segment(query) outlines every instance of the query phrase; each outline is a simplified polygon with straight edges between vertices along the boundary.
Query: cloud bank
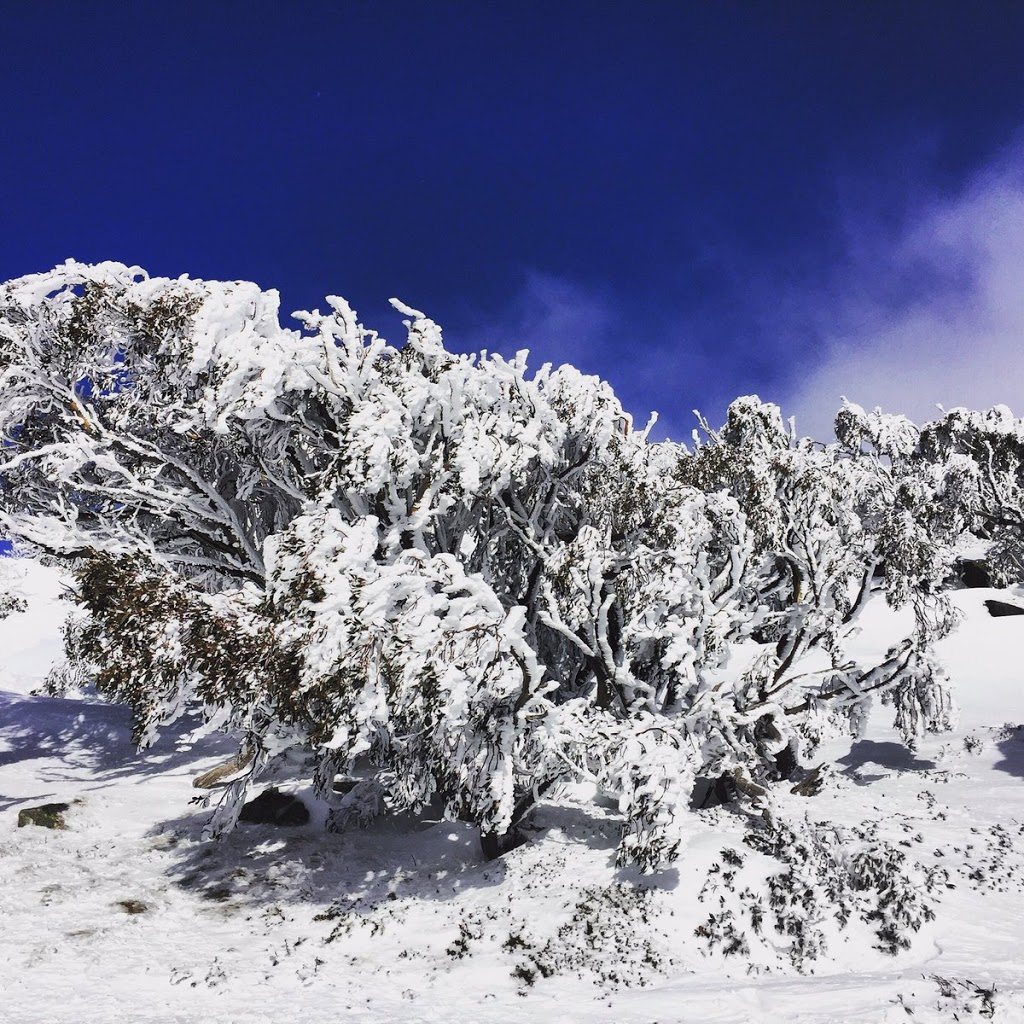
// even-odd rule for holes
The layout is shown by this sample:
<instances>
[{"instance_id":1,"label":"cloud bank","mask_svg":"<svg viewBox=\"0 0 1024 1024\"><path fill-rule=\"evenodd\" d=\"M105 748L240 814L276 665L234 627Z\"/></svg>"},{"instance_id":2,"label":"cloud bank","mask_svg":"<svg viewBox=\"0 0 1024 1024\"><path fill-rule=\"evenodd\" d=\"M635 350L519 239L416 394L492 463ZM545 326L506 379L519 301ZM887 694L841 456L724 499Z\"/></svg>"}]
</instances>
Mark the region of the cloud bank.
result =
<instances>
[{"instance_id":1,"label":"cloud bank","mask_svg":"<svg viewBox=\"0 0 1024 1024\"><path fill-rule=\"evenodd\" d=\"M866 407L878 406L922 422L939 415L936 406L984 408L1006 403L1020 416L1024 412L1024 148L1017 143L972 178L957 194L924 200L892 230L847 222L847 257L832 271L828 293L808 292L802 301L814 308L815 341L783 402L786 414L796 414L799 433L822 437L831 434L831 423L842 395Z\"/></svg>"},{"instance_id":2,"label":"cloud bank","mask_svg":"<svg viewBox=\"0 0 1024 1024\"><path fill-rule=\"evenodd\" d=\"M658 281L647 294L626 296L610 287L590 287L564 276L528 269L516 296L502 309L468 317L460 329L446 333L446 339L456 350L499 352L508 356L525 347L530 353L530 365L537 368L545 361L557 366L566 363L609 381L637 427L644 427L653 411L658 415L651 439L689 440L696 423L693 410L698 408L714 422L722 416L729 401L743 391L736 379L747 376L746 389L758 380L756 368L759 361L729 318L703 307L685 309L672 303L671 289Z\"/></svg>"},{"instance_id":3,"label":"cloud bank","mask_svg":"<svg viewBox=\"0 0 1024 1024\"><path fill-rule=\"evenodd\" d=\"M514 298L504 308L469 316L448 339L464 351L485 349L509 354L528 347L532 365L569 363L609 380L639 425L656 409L660 419L652 437L688 441L695 423L692 410L699 408L713 424L720 422L731 399L754 392L796 418L798 433L828 439L843 396L868 408L879 407L923 423L939 414L938 406L983 408L1002 403L1024 416L1024 141L1018 141L952 191L940 192L930 185L926 166L894 185L862 176L838 190L836 226L829 238L796 249L781 240L778 252L763 256L710 241L697 262L670 268L642 294L627 294L609 285L583 285L570 277L529 270ZM695 265L702 285L692 287ZM690 287L677 285L690 274Z\"/></svg>"}]
</instances>

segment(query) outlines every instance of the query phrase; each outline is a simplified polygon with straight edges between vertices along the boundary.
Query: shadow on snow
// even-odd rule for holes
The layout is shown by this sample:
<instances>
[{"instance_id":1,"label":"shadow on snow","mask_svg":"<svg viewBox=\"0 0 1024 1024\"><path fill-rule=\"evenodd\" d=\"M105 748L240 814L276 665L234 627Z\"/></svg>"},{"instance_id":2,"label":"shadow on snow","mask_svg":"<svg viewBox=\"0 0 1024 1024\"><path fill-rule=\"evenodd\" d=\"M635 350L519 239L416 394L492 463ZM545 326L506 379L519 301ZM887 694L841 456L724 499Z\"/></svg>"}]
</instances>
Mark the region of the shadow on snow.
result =
<instances>
[{"instance_id":1,"label":"shadow on snow","mask_svg":"<svg viewBox=\"0 0 1024 1024\"><path fill-rule=\"evenodd\" d=\"M183 748L174 736L168 735L144 751L137 750L131 742L131 715L125 706L101 702L43 696L12 694L0 691L0 768L34 761L45 762L31 767L33 775L42 782L80 781L85 790L104 789L125 778L160 774L180 769L204 757L232 752L237 745L224 735L210 735L191 748ZM13 799L0 794L0 812L22 803L37 801L40 797ZM89 772L89 781L81 782L82 771Z\"/></svg>"},{"instance_id":2,"label":"shadow on snow","mask_svg":"<svg viewBox=\"0 0 1024 1024\"><path fill-rule=\"evenodd\" d=\"M217 841L202 839L202 832L210 814L205 811L160 823L151 832L157 845L168 852L171 862L166 871L171 884L227 909L264 911L268 905L298 903L342 906L345 912L366 916L378 907L405 898L448 900L470 889L500 885L507 871L504 860L484 861L480 849L478 828L467 823L436 820L425 815L395 814L340 833L328 833L320 823L294 827L242 823Z\"/></svg>"},{"instance_id":3,"label":"shadow on snow","mask_svg":"<svg viewBox=\"0 0 1024 1024\"><path fill-rule=\"evenodd\" d=\"M996 762L993 766L995 770L1001 771L1020 778L1024 778L1024 725L1009 725L1003 727L997 735L997 748L1002 756L1002 760Z\"/></svg>"},{"instance_id":4,"label":"shadow on snow","mask_svg":"<svg viewBox=\"0 0 1024 1024\"><path fill-rule=\"evenodd\" d=\"M922 772L935 770L938 766L934 761L919 758L907 747L895 741L878 741L861 739L853 743L848 753L836 760L836 764L844 767L845 773L851 775L860 783L867 783L881 779L892 772ZM863 771L866 766L876 766L884 770L878 773L870 774Z\"/></svg>"}]
</instances>

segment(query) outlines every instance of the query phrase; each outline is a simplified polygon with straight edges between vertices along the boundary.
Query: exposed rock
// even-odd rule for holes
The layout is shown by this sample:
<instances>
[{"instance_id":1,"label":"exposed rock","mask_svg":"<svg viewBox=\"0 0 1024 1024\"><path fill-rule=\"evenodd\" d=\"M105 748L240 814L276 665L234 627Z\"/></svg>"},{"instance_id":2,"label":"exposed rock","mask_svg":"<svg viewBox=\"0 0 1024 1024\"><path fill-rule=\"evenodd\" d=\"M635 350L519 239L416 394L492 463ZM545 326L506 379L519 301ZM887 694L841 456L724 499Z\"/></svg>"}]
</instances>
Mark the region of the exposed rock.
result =
<instances>
[{"instance_id":1,"label":"exposed rock","mask_svg":"<svg viewBox=\"0 0 1024 1024\"><path fill-rule=\"evenodd\" d=\"M824 786L823 770L825 766L821 764L808 773L805 778L791 788L792 793L800 796L811 797L818 794Z\"/></svg>"},{"instance_id":2,"label":"exposed rock","mask_svg":"<svg viewBox=\"0 0 1024 1024\"><path fill-rule=\"evenodd\" d=\"M332 786L333 792L340 795L346 795L354 789L358 785L361 780L351 777L338 775L333 781Z\"/></svg>"},{"instance_id":3,"label":"exposed rock","mask_svg":"<svg viewBox=\"0 0 1024 1024\"><path fill-rule=\"evenodd\" d=\"M224 902L231 898L233 891L229 886L222 885L205 888L198 891L201 898L216 902Z\"/></svg>"},{"instance_id":4,"label":"exposed rock","mask_svg":"<svg viewBox=\"0 0 1024 1024\"><path fill-rule=\"evenodd\" d=\"M1024 615L1024 607L993 599L989 599L984 602L989 614L994 617L1013 616Z\"/></svg>"},{"instance_id":5,"label":"exposed rock","mask_svg":"<svg viewBox=\"0 0 1024 1024\"><path fill-rule=\"evenodd\" d=\"M525 844L530 840L517 827L513 827L507 833L488 832L480 831L480 845L483 856L488 860L493 860Z\"/></svg>"},{"instance_id":6,"label":"exposed rock","mask_svg":"<svg viewBox=\"0 0 1024 1024\"><path fill-rule=\"evenodd\" d=\"M34 807L24 808L19 811L17 825L21 827L32 825L53 829L63 829L67 827L63 814L69 809L70 805L66 803L50 803Z\"/></svg>"},{"instance_id":7,"label":"exposed rock","mask_svg":"<svg viewBox=\"0 0 1024 1024\"><path fill-rule=\"evenodd\" d=\"M254 755L253 751L248 745L244 745L234 757L198 776L193 781L193 787L203 789L212 788L223 782L225 782L238 773L252 762Z\"/></svg>"},{"instance_id":8,"label":"exposed rock","mask_svg":"<svg viewBox=\"0 0 1024 1024\"><path fill-rule=\"evenodd\" d=\"M955 572L965 588L972 589L990 588L994 585L989 565L986 561L975 559L959 559L955 565Z\"/></svg>"},{"instance_id":9,"label":"exposed rock","mask_svg":"<svg viewBox=\"0 0 1024 1024\"><path fill-rule=\"evenodd\" d=\"M285 826L299 826L307 824L310 818L309 811L303 802L295 796L283 793L275 787L270 787L243 806L239 816L239 821L244 822Z\"/></svg>"},{"instance_id":10,"label":"exposed rock","mask_svg":"<svg viewBox=\"0 0 1024 1024\"><path fill-rule=\"evenodd\" d=\"M137 915L147 912L149 908L147 904L139 900L133 899L120 900L116 905L125 913L131 915Z\"/></svg>"}]
</instances>

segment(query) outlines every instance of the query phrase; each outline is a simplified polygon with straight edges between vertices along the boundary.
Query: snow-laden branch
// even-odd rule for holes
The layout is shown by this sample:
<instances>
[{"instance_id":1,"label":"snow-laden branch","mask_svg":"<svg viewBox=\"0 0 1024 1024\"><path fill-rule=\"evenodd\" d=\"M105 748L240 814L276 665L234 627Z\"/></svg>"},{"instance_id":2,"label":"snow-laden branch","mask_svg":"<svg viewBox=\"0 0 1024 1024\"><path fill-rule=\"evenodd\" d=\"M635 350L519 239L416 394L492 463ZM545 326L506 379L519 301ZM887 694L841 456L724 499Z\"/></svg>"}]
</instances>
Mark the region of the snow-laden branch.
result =
<instances>
[{"instance_id":1,"label":"snow-laden branch","mask_svg":"<svg viewBox=\"0 0 1024 1024\"><path fill-rule=\"evenodd\" d=\"M106 693L133 706L137 738L146 742L190 710L237 732L254 755L228 789L214 827L229 826L249 786L302 759L328 803L338 772L360 772L371 796L338 803L332 823L437 799L493 837L506 832L540 792L567 775L587 776L618 795L625 820L620 856L650 867L676 855L697 778L728 779L738 798L771 819L771 783L791 772L826 706L851 723L875 695L891 701L907 737L948 722L952 705L929 656L931 642L953 625L936 594L966 520L1016 502L1022 486L1008 453L1023 434L1000 419L945 426L935 436L847 405L840 415L840 444L798 441L775 407L748 396L731 405L726 424L693 447L650 442L606 384L569 366L528 371L526 358L448 353L437 323L396 300L407 334L399 347L362 326L344 299L328 297L328 312L296 313L299 330L281 326L277 295L247 284L149 278L133 267L68 265L0 286L0 517L7 532L75 565L87 618L68 642L70 659ZM914 632L877 663L856 661L847 649L877 566L888 601L914 608Z\"/></svg>"}]
</instances>

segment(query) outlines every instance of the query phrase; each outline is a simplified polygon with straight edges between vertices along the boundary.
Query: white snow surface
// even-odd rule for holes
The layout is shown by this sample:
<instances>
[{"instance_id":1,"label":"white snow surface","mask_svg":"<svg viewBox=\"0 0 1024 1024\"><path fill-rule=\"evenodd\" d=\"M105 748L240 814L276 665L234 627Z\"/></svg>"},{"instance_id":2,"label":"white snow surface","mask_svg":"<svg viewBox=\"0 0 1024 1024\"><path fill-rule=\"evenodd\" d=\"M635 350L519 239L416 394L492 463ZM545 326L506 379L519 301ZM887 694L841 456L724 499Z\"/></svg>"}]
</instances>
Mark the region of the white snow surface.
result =
<instances>
[{"instance_id":1,"label":"white snow surface","mask_svg":"<svg viewBox=\"0 0 1024 1024\"><path fill-rule=\"evenodd\" d=\"M203 842L199 834L209 812L195 805L192 777L224 760L234 749L227 737L209 737L191 748L168 739L140 754L131 747L128 711L84 694L68 700L34 695L60 649L60 626L69 609L57 571L21 562L29 608L0 622L0 1021L4 1024L106 1024L113 1021L230 1024L465 1021L721 1022L836 1022L951 1021L988 1012L978 991L994 987L993 1020L1024 1022L1024 728L1023 618L990 618L982 603L989 596L1024 604L1021 591L962 590L953 595L965 622L939 649L963 710L957 731L927 738L911 753L890 730L886 708L875 708L864 738L832 740L816 759L835 765L821 793L809 799L783 791L779 805L789 814L853 829L870 825L926 867L944 866L950 880L909 949L893 957L873 948L871 927L856 922L830 933L828 953L801 975L778 952L787 944L768 927L744 957L713 952L695 931L726 899L715 886L723 848L742 854L739 884L756 887L781 864L743 847L744 821L722 808L693 813L686 845L675 867L654 876L614 867L617 809L568 790L539 806L532 816L531 841L494 862L482 861L474 828L423 816L387 820L341 835L327 834L315 823L295 829L243 824L219 844ZM879 599L866 609L860 644L880 648L900 624ZM18 810L49 802L68 802L66 830L17 825Z\"/></svg>"}]
</instances>

